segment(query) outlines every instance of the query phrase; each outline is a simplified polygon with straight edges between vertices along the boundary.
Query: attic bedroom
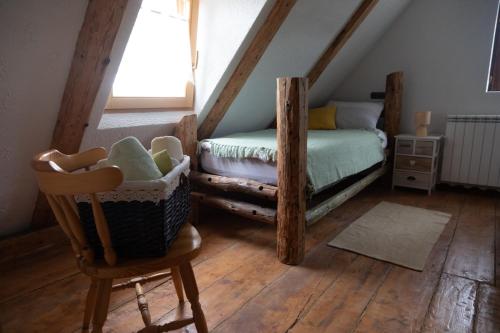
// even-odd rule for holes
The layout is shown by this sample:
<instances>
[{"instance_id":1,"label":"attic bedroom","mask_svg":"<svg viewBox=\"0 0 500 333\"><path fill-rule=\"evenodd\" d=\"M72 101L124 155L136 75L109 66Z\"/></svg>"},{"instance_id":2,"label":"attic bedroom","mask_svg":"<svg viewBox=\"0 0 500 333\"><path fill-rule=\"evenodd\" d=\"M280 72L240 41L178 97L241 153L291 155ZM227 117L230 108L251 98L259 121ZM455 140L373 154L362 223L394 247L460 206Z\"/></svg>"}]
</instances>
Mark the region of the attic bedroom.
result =
<instances>
[{"instance_id":1,"label":"attic bedroom","mask_svg":"<svg viewBox=\"0 0 500 333\"><path fill-rule=\"evenodd\" d=\"M71 0L0 0L0 200L0 332L500 332L500 13L498 0Z\"/></svg>"}]
</instances>

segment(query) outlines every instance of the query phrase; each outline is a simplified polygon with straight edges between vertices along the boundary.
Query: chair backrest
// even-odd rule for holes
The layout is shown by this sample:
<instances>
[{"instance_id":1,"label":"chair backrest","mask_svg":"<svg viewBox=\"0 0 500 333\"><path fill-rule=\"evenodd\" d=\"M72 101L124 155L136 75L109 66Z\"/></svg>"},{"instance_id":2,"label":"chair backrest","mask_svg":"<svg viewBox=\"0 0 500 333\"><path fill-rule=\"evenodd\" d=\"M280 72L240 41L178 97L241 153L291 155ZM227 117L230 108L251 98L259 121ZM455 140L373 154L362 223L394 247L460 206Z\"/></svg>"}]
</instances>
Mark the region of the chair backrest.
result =
<instances>
[{"instance_id":1,"label":"chair backrest","mask_svg":"<svg viewBox=\"0 0 500 333\"><path fill-rule=\"evenodd\" d=\"M74 194L89 194L91 201L92 209L98 235L104 250L105 261L112 266L116 264L116 254L112 246L108 225L96 193L110 191L114 189L123 182L123 174L118 167L112 166L89 171L91 166L95 165L100 159L106 158L107 154L104 148L95 148L84 152L72 155L66 155L56 150L46 151L35 156L32 161L32 166L35 171L40 189L47 197L50 206L59 224L70 240L74 251L78 257L82 257L89 263L94 262L94 254L88 243L80 221L77 206L74 198ZM82 169L86 170L81 172L74 172Z\"/></svg>"}]
</instances>

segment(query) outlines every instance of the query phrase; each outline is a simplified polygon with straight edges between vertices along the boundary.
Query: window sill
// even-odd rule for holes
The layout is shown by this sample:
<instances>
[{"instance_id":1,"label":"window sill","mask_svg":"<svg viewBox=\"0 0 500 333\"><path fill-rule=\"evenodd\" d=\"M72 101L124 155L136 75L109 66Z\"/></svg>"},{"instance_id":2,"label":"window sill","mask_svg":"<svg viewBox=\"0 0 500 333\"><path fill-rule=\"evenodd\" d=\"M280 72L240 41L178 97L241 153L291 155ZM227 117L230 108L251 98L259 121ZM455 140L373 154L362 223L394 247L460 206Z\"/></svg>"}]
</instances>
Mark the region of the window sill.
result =
<instances>
[{"instance_id":1,"label":"window sill","mask_svg":"<svg viewBox=\"0 0 500 333\"><path fill-rule=\"evenodd\" d=\"M194 112L190 110L186 111L179 110L159 111L137 111L120 111L104 112L98 126L98 130L117 128L122 128L146 126L159 125L177 123L186 115L194 114Z\"/></svg>"}]
</instances>

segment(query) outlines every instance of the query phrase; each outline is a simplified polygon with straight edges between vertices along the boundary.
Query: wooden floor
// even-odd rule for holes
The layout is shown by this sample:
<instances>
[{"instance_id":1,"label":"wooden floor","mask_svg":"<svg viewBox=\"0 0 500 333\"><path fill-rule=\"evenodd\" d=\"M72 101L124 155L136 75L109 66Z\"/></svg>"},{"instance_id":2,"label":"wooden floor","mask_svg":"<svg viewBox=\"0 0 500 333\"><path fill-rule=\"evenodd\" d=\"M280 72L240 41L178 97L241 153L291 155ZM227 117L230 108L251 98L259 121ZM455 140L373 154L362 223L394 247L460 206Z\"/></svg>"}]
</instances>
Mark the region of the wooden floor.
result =
<instances>
[{"instance_id":1,"label":"wooden floor","mask_svg":"<svg viewBox=\"0 0 500 333\"><path fill-rule=\"evenodd\" d=\"M500 286L500 197L495 193L442 190L429 197L423 192L404 190L389 191L373 185L307 230L306 244L308 251L302 265L293 267L280 264L275 257L275 232L272 227L218 213L206 212L199 228L203 238L203 251L194 263L202 303L210 331L215 332L493 332L500 332L500 291L495 285ZM88 284L87 278L77 271L69 248L49 248L32 256L2 266L0 277L0 321L4 332L78 332L82 317L83 301ZM326 243L350 223L382 200L448 212L454 215L433 249L423 272L418 272L338 249L327 247ZM105 332L132 332L142 328L133 290L113 294ZM175 317L183 308L178 308L172 281L166 280L149 285L147 294L154 321L163 322ZM189 327L188 332L195 332L194 327Z\"/></svg>"}]
</instances>

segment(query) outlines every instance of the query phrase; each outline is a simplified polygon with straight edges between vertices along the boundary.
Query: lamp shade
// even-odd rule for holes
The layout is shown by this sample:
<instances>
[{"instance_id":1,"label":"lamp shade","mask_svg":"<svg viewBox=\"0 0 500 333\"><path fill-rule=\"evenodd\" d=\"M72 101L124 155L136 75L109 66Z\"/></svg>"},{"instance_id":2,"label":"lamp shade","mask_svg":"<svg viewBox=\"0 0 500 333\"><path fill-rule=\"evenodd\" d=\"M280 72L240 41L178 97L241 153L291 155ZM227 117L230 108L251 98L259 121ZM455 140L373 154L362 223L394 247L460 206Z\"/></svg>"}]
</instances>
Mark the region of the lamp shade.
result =
<instances>
[{"instance_id":1,"label":"lamp shade","mask_svg":"<svg viewBox=\"0 0 500 333\"><path fill-rule=\"evenodd\" d=\"M431 111L424 111L420 112L415 112L415 117L416 135L420 137L428 136L427 135L427 127L430 125L431 121Z\"/></svg>"},{"instance_id":2,"label":"lamp shade","mask_svg":"<svg viewBox=\"0 0 500 333\"><path fill-rule=\"evenodd\" d=\"M423 111L419 112L416 112L415 115L415 123L417 127L420 126L426 126L430 125L431 121L431 111Z\"/></svg>"}]
</instances>

